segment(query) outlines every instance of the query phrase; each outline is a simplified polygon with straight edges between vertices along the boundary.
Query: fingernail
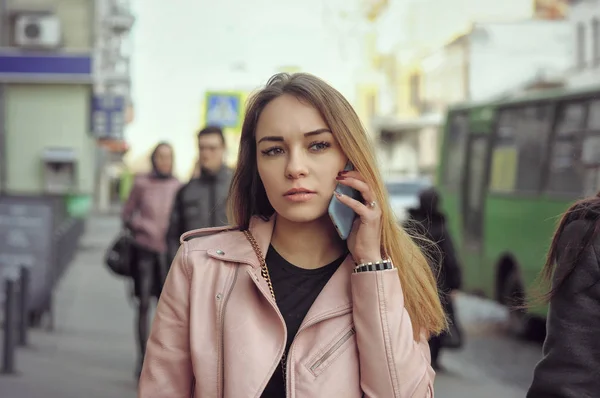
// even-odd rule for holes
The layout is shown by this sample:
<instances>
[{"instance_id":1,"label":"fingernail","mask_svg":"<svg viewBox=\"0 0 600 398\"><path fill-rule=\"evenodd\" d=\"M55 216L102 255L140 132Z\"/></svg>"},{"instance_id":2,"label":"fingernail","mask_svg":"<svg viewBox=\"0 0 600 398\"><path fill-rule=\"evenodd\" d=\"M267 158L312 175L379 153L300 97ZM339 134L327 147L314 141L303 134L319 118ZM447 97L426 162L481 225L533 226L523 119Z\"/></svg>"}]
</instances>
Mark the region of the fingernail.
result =
<instances>
[{"instance_id":1,"label":"fingernail","mask_svg":"<svg viewBox=\"0 0 600 398\"><path fill-rule=\"evenodd\" d=\"M340 197L341 197L344 195L338 192L339 191L334 191L334 195L339 198Z\"/></svg>"},{"instance_id":2,"label":"fingernail","mask_svg":"<svg viewBox=\"0 0 600 398\"><path fill-rule=\"evenodd\" d=\"M337 175L336 180L340 181L345 179L347 177L343 176L338 176Z\"/></svg>"},{"instance_id":3,"label":"fingernail","mask_svg":"<svg viewBox=\"0 0 600 398\"><path fill-rule=\"evenodd\" d=\"M348 173L350 171L346 170L342 170L344 171L341 171L337 174L340 175L344 175Z\"/></svg>"}]
</instances>

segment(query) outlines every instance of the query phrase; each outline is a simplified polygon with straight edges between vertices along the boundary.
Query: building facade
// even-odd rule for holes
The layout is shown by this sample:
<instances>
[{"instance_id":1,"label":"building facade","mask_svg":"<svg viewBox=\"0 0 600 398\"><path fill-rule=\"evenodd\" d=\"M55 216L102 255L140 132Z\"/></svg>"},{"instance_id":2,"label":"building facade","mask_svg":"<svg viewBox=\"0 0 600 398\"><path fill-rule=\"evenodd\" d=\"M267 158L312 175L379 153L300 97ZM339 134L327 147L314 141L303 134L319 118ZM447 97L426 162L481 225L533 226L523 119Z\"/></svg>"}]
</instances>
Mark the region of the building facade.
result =
<instances>
[{"instance_id":1,"label":"building facade","mask_svg":"<svg viewBox=\"0 0 600 398\"><path fill-rule=\"evenodd\" d=\"M107 119L93 125L98 130L92 133L98 138L97 159L95 201L96 208L102 212L111 209L112 205L120 202L119 188L122 177L128 170L124 161L124 156L129 149L125 136L126 126L134 120L134 108L131 93L131 72L130 67L132 52L132 42L130 34L135 20L133 14L131 0L105 0L96 2L96 40L94 49L96 64L94 83L94 97L116 105L117 112L98 112Z\"/></svg>"},{"instance_id":2,"label":"building facade","mask_svg":"<svg viewBox=\"0 0 600 398\"><path fill-rule=\"evenodd\" d=\"M82 212L89 210L97 190L99 160L98 139L121 138L125 100L107 107L100 97L111 90L109 70L121 68L123 64L111 65L109 54L117 54L118 40L107 40L103 32L108 30L117 38L129 31L133 22L132 18L108 18L122 13L124 1L50 0L0 0L0 140L0 187L5 194L46 195L64 195ZM110 113L110 126L102 117ZM120 80L117 85L123 87Z\"/></svg>"},{"instance_id":3,"label":"building facade","mask_svg":"<svg viewBox=\"0 0 600 398\"><path fill-rule=\"evenodd\" d=\"M572 28L572 44L575 49L571 63L572 67L569 76L569 84L574 87L584 87L590 84L600 84L600 0L581 0L573 2L569 18Z\"/></svg>"}]
</instances>

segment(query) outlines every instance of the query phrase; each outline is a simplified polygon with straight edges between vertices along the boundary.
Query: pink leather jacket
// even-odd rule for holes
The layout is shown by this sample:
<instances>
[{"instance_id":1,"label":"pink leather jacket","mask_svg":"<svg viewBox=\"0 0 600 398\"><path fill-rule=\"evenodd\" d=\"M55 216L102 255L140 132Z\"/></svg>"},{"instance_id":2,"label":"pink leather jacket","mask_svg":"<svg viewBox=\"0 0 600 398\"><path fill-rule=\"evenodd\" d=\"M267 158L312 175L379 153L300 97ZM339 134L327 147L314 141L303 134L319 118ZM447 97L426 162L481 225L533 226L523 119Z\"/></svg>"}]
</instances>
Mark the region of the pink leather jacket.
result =
<instances>
[{"instance_id":1,"label":"pink leather jacket","mask_svg":"<svg viewBox=\"0 0 600 398\"><path fill-rule=\"evenodd\" d=\"M259 397L279 363L286 342L286 328L282 317L262 276L255 252L242 232L223 228L213 228L188 232L181 237L182 243L169 273L156 311L139 385L139 398L221 398ZM350 255L339 268L322 291L307 314L294 340L287 358L287 397L301 398L376 397L385 398L434 397L433 384L435 373L431 367L429 350L425 335L415 342L410 318L404 307L403 293L396 270L352 274L354 264ZM273 220L267 222L254 218L249 228L265 254L271 239Z\"/></svg>"},{"instance_id":2,"label":"pink leather jacket","mask_svg":"<svg viewBox=\"0 0 600 398\"><path fill-rule=\"evenodd\" d=\"M136 242L140 245L155 252L162 253L166 252L166 235L169 224L169 219L173 202L181 183L174 177L165 179L153 178L148 174L136 176L132 189L122 211L122 220L128 223L133 229Z\"/></svg>"}]
</instances>

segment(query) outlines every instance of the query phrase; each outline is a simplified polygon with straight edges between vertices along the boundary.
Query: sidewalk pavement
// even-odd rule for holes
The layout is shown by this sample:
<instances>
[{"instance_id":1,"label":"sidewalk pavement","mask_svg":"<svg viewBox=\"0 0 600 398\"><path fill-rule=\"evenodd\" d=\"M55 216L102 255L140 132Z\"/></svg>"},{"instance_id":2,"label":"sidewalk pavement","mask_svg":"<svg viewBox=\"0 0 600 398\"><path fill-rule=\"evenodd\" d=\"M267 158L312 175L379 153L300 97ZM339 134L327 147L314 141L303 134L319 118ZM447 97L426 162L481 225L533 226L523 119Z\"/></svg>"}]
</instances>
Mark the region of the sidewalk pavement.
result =
<instances>
[{"instance_id":1,"label":"sidewalk pavement","mask_svg":"<svg viewBox=\"0 0 600 398\"><path fill-rule=\"evenodd\" d=\"M115 237L119 227L118 218L93 216L89 220L76 257L57 288L55 295L55 331L32 329L29 336L29 347L17 349L16 357L17 375L0 375L0 396L4 398L102 398L115 397L124 398L136 396L136 384L134 380L136 349L134 334L134 312L127 295L127 286L124 281L111 275L102 262L105 249L111 240Z\"/></svg>"},{"instance_id":2,"label":"sidewalk pavement","mask_svg":"<svg viewBox=\"0 0 600 398\"><path fill-rule=\"evenodd\" d=\"M435 387L435 398L477 398L482 397L497 398L523 398L527 392L511 386L504 385L473 369L465 369L464 366L453 362L450 355L445 355L444 365L447 371L436 374Z\"/></svg>"}]
</instances>

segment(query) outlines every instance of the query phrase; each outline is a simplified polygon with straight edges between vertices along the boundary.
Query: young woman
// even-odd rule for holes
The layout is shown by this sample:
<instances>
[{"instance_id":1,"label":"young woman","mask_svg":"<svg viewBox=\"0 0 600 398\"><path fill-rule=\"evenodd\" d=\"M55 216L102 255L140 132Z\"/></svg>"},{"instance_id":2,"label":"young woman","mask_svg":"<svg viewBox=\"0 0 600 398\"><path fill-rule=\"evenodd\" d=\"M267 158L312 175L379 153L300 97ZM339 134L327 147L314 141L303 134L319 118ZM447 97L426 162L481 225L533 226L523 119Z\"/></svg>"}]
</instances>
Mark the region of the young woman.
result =
<instances>
[{"instance_id":1,"label":"young woman","mask_svg":"<svg viewBox=\"0 0 600 398\"><path fill-rule=\"evenodd\" d=\"M171 268L157 309L139 387L139 397L364 397L433 397L434 372L431 367L427 339L447 326L429 264L409 236L398 227L387 200L371 146L357 115L339 92L317 78L307 74L277 74L249 102L242 130L238 164L230 191L230 214L233 227L192 231L182 236L182 244ZM340 238L327 212L337 183L358 189L364 201L340 195L339 200L354 210L357 216L347 242ZM342 172L349 160L357 171Z\"/></svg>"},{"instance_id":2,"label":"young woman","mask_svg":"<svg viewBox=\"0 0 600 398\"><path fill-rule=\"evenodd\" d=\"M553 285L546 298L549 303L549 310L547 320L547 334L543 349L543 358L536 367L533 381L526 398L585 398L598 397L600 393L600 315L600 264L598 258L600 251L600 197L598 196L575 203L564 215L554 236L543 272L544 279Z\"/></svg>"},{"instance_id":3,"label":"young woman","mask_svg":"<svg viewBox=\"0 0 600 398\"><path fill-rule=\"evenodd\" d=\"M122 212L122 219L125 225L132 231L136 243L133 261L132 274L134 289L134 293L138 300L137 329L137 338L139 350L139 358L136 375L140 374L149 333L149 309L152 297L159 297L167 272L167 267L164 260L166 249L166 243L165 238L173 200L180 185L179 181L172 175L173 163L173 149L168 143L158 143L151 155L152 171L148 174L137 177Z\"/></svg>"}]
</instances>

